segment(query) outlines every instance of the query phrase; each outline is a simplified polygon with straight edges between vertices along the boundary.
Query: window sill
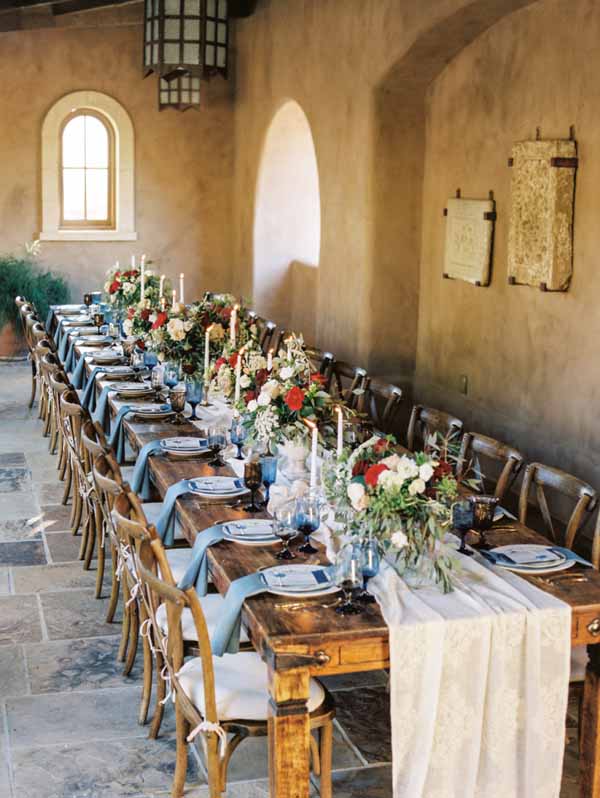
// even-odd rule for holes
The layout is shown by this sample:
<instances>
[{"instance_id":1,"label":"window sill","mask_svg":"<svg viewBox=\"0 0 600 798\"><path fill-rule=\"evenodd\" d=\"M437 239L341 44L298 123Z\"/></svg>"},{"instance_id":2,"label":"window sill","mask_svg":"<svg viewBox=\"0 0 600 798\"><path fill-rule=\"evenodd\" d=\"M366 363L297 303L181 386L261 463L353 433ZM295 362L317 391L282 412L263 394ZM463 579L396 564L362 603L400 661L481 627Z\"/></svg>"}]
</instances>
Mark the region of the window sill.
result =
<instances>
[{"instance_id":1,"label":"window sill","mask_svg":"<svg viewBox=\"0 0 600 798\"><path fill-rule=\"evenodd\" d=\"M127 241L136 241L138 237L137 232L125 232L117 230L59 230L54 230L44 231L39 234L39 241L72 242L104 242Z\"/></svg>"}]
</instances>

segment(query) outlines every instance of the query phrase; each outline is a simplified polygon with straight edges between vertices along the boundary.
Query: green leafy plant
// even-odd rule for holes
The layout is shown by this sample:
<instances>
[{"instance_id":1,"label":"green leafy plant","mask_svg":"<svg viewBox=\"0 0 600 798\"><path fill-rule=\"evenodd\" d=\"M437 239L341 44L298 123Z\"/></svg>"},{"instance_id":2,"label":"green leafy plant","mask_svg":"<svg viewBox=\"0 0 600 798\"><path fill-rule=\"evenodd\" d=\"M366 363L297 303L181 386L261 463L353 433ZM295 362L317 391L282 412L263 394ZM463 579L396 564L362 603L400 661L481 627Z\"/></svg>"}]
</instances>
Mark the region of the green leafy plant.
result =
<instances>
[{"instance_id":1,"label":"green leafy plant","mask_svg":"<svg viewBox=\"0 0 600 798\"><path fill-rule=\"evenodd\" d=\"M68 301L70 293L67 283L63 277L55 274L41 266L32 254L28 253L23 256L13 255L0 255L0 328L4 327L6 323L17 321L17 309L14 301L16 296L21 295L25 297L27 301L34 304L41 318L45 319L50 304L60 304Z\"/></svg>"}]
</instances>

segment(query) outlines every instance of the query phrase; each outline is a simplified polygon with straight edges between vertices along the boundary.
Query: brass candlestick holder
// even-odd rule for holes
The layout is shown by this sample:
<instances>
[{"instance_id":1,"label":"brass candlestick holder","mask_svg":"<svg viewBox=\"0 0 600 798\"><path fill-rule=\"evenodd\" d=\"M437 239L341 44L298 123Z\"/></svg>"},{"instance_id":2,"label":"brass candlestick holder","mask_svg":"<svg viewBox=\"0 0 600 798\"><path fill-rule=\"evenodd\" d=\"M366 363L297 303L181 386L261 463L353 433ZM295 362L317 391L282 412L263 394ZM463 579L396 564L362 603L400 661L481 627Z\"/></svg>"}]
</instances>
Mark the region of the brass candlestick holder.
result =
<instances>
[{"instance_id":1,"label":"brass candlestick holder","mask_svg":"<svg viewBox=\"0 0 600 798\"><path fill-rule=\"evenodd\" d=\"M204 375L203 384L203 398L201 404L202 407L209 407L213 405L209 400L210 380L209 371L205 371Z\"/></svg>"}]
</instances>

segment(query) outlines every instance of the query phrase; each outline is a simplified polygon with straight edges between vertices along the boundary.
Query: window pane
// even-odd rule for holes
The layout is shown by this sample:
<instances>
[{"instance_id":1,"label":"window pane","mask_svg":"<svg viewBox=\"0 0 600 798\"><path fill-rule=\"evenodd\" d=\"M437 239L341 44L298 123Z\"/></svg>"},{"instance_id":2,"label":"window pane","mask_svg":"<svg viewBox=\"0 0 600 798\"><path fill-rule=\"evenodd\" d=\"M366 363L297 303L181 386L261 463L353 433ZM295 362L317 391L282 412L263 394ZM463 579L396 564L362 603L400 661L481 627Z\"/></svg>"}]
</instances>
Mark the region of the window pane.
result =
<instances>
[{"instance_id":1,"label":"window pane","mask_svg":"<svg viewBox=\"0 0 600 798\"><path fill-rule=\"evenodd\" d=\"M65 221L85 220L85 169L63 169L63 217Z\"/></svg>"},{"instance_id":2,"label":"window pane","mask_svg":"<svg viewBox=\"0 0 600 798\"><path fill-rule=\"evenodd\" d=\"M179 60L180 48L179 44L175 44L165 43L164 48L164 62L168 64L178 64Z\"/></svg>"},{"instance_id":3,"label":"window pane","mask_svg":"<svg viewBox=\"0 0 600 798\"><path fill-rule=\"evenodd\" d=\"M221 44L226 44L227 40L227 26L221 22L218 26L218 42Z\"/></svg>"},{"instance_id":4,"label":"window pane","mask_svg":"<svg viewBox=\"0 0 600 798\"><path fill-rule=\"evenodd\" d=\"M180 20L167 18L165 21L165 39L178 41L180 36Z\"/></svg>"},{"instance_id":5,"label":"window pane","mask_svg":"<svg viewBox=\"0 0 600 798\"><path fill-rule=\"evenodd\" d=\"M215 47L212 45L207 45L205 49L205 61L206 65L211 66L215 66Z\"/></svg>"},{"instance_id":6,"label":"window pane","mask_svg":"<svg viewBox=\"0 0 600 798\"><path fill-rule=\"evenodd\" d=\"M92 169L86 171L86 189L87 211L87 219L91 221L107 220L108 216L108 169Z\"/></svg>"},{"instance_id":7,"label":"window pane","mask_svg":"<svg viewBox=\"0 0 600 798\"><path fill-rule=\"evenodd\" d=\"M217 66L221 68L226 68L226 49L221 47L217 51Z\"/></svg>"},{"instance_id":8,"label":"window pane","mask_svg":"<svg viewBox=\"0 0 600 798\"><path fill-rule=\"evenodd\" d=\"M227 4L226 0L219 0L219 16L222 20L227 18Z\"/></svg>"},{"instance_id":9,"label":"window pane","mask_svg":"<svg viewBox=\"0 0 600 798\"><path fill-rule=\"evenodd\" d=\"M98 118L91 116L85 116L86 167L100 167L107 168L109 164L109 139L107 130L104 124Z\"/></svg>"},{"instance_id":10,"label":"window pane","mask_svg":"<svg viewBox=\"0 0 600 798\"><path fill-rule=\"evenodd\" d=\"M84 147L85 135L85 124L83 116L77 116L69 121L64 127L62 141L62 156L63 166L68 167L84 167L85 163L85 151Z\"/></svg>"}]
</instances>

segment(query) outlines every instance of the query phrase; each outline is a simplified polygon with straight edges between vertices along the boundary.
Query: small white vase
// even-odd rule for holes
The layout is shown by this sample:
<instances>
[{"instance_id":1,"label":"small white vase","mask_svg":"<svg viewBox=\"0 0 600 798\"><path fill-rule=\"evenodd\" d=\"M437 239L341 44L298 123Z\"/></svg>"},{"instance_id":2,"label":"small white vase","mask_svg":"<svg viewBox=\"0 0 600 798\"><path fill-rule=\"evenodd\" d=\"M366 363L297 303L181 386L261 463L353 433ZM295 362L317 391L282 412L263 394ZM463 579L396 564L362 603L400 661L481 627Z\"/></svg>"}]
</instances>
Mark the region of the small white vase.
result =
<instances>
[{"instance_id":1,"label":"small white vase","mask_svg":"<svg viewBox=\"0 0 600 798\"><path fill-rule=\"evenodd\" d=\"M307 475L306 461L308 456L308 448L305 442L298 443L298 442L287 441L280 446L280 451L285 459L284 472L287 477L291 480L302 479Z\"/></svg>"}]
</instances>

